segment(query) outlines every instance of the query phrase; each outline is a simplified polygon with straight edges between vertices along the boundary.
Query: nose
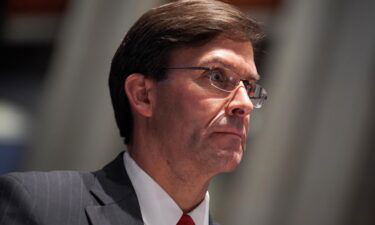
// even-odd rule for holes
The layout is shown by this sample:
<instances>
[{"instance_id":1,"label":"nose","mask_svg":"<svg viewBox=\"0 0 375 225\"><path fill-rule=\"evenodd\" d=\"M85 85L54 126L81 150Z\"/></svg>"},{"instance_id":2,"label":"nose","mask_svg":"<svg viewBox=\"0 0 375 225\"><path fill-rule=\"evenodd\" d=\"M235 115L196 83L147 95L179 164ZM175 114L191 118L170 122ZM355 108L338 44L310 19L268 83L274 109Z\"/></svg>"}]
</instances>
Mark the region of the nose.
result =
<instances>
[{"instance_id":1,"label":"nose","mask_svg":"<svg viewBox=\"0 0 375 225\"><path fill-rule=\"evenodd\" d=\"M254 107L250 99L244 86L240 85L234 92L232 98L229 102L226 110L229 115L239 116L240 117L244 117L248 115L254 108Z\"/></svg>"}]
</instances>

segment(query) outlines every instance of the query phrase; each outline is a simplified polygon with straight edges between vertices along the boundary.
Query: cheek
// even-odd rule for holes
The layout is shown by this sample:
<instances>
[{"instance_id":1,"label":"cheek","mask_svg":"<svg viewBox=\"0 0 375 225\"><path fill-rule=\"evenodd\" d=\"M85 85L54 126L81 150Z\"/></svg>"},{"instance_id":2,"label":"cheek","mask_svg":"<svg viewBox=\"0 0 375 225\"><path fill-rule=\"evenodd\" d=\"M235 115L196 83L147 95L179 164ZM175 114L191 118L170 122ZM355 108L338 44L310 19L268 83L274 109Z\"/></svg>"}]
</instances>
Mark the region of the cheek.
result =
<instances>
[{"instance_id":1,"label":"cheek","mask_svg":"<svg viewBox=\"0 0 375 225\"><path fill-rule=\"evenodd\" d=\"M214 111L209 101L207 101L207 97L206 93L199 88L192 84L193 85L181 85L177 88L173 89L172 93L168 96L164 96L165 101L163 101L164 107L166 107L171 120L172 119L179 119L185 126L189 126L191 124L204 122L204 119L208 117Z\"/></svg>"},{"instance_id":2,"label":"cheek","mask_svg":"<svg viewBox=\"0 0 375 225\"><path fill-rule=\"evenodd\" d=\"M159 91L159 95L157 95L156 102L154 109L154 114L153 118L158 127L165 129L159 132L167 132L175 136L184 133L186 129L190 126L197 120L196 113L201 110L196 110L194 106L197 100L192 96L187 95L185 90L178 91L173 89L169 89L168 91Z\"/></svg>"},{"instance_id":3,"label":"cheek","mask_svg":"<svg viewBox=\"0 0 375 225\"><path fill-rule=\"evenodd\" d=\"M158 126L168 130L169 134L175 136L180 136L179 139L183 137L189 136L190 141L197 143L201 137L205 134L206 130L215 119L216 118L223 113L225 102L222 98L212 98L206 90L192 83L188 86L185 81L185 85L181 84L175 86L167 91L161 90L159 95L157 97L157 101L155 105L155 118L159 119Z\"/></svg>"}]
</instances>

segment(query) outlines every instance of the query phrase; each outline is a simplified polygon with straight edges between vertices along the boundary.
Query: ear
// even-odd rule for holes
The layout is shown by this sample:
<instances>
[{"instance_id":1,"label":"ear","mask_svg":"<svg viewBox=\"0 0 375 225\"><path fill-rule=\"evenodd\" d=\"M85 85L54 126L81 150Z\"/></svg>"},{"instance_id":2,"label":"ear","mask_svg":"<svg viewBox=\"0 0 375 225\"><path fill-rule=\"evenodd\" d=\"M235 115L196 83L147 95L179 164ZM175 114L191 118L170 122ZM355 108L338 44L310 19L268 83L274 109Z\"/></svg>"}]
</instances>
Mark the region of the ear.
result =
<instances>
[{"instance_id":1,"label":"ear","mask_svg":"<svg viewBox=\"0 0 375 225\"><path fill-rule=\"evenodd\" d=\"M124 85L124 89L126 93L130 103L134 111L145 117L149 117L152 116L152 102L150 98L150 90L153 85L152 81L148 79L146 79L144 75L136 73L129 75L125 81Z\"/></svg>"}]
</instances>

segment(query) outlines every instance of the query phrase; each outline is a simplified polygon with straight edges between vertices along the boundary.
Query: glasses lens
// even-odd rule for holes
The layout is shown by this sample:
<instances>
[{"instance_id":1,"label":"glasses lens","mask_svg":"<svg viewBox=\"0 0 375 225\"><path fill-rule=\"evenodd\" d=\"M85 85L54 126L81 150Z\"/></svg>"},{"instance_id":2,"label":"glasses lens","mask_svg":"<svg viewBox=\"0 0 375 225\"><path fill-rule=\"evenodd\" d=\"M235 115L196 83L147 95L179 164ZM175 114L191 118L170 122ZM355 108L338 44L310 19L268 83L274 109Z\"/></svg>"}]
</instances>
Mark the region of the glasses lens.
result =
<instances>
[{"instance_id":1,"label":"glasses lens","mask_svg":"<svg viewBox=\"0 0 375 225\"><path fill-rule=\"evenodd\" d=\"M253 103L254 108L257 108L258 109L262 107L263 99L251 99L252 105Z\"/></svg>"},{"instance_id":2,"label":"glasses lens","mask_svg":"<svg viewBox=\"0 0 375 225\"><path fill-rule=\"evenodd\" d=\"M236 87L237 83L236 79L232 76L229 76L227 72L224 70L218 69L214 69L209 71L209 76L211 84L217 88L226 91L231 91Z\"/></svg>"},{"instance_id":3,"label":"glasses lens","mask_svg":"<svg viewBox=\"0 0 375 225\"><path fill-rule=\"evenodd\" d=\"M234 75L229 71L225 69L211 69L213 70L209 70L208 75L212 86L213 86L219 89L227 92L231 92L232 91L239 85L240 81L236 75ZM255 108L261 108L261 107L263 103L267 98L267 93L264 88L263 88L259 85L255 83L247 81L243 81L245 86L248 90L248 94Z\"/></svg>"},{"instance_id":4,"label":"glasses lens","mask_svg":"<svg viewBox=\"0 0 375 225\"><path fill-rule=\"evenodd\" d=\"M261 108L261 107L263 103L267 98L267 93L264 88L257 84L250 84L250 86L248 92L250 98L255 108Z\"/></svg>"}]
</instances>

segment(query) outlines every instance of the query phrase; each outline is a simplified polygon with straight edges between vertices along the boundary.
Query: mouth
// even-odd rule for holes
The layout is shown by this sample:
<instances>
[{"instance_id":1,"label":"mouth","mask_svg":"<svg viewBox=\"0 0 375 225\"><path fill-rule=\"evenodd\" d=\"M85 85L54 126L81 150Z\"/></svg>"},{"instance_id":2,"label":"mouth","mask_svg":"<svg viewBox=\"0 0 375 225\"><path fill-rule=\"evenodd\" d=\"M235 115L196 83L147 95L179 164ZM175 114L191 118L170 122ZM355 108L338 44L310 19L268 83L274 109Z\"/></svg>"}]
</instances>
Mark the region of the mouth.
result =
<instances>
[{"instance_id":1,"label":"mouth","mask_svg":"<svg viewBox=\"0 0 375 225\"><path fill-rule=\"evenodd\" d=\"M245 139L245 135L239 132L227 131L220 131L216 132L213 132L220 135L227 135L235 137L241 139L243 141Z\"/></svg>"}]
</instances>

